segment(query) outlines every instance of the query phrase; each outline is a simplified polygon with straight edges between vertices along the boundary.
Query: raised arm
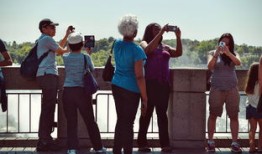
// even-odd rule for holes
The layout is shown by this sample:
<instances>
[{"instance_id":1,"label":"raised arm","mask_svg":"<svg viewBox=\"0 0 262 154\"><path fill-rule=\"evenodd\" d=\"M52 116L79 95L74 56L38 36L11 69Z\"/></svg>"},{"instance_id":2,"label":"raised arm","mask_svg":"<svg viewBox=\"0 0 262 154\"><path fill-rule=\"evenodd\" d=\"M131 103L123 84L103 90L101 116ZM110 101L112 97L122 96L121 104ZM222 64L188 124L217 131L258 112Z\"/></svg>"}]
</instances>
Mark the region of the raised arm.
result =
<instances>
[{"instance_id":1,"label":"raised arm","mask_svg":"<svg viewBox=\"0 0 262 154\"><path fill-rule=\"evenodd\" d=\"M156 36L155 36L151 42L142 41L140 44L140 45L144 50L146 54L149 54L153 51L158 47L160 41L163 34L166 30L166 26L167 26L166 24L163 28L162 27Z\"/></svg>"},{"instance_id":2,"label":"raised arm","mask_svg":"<svg viewBox=\"0 0 262 154\"><path fill-rule=\"evenodd\" d=\"M67 47L65 47L67 43L67 39L68 37L73 31L70 27L70 25L67 29L66 33L64 37L60 42L59 44L59 48L55 51L57 54L57 55L61 55L67 52L68 52Z\"/></svg>"},{"instance_id":3,"label":"raised arm","mask_svg":"<svg viewBox=\"0 0 262 154\"><path fill-rule=\"evenodd\" d=\"M169 51L169 52L172 58L173 57L177 57L181 56L183 51L182 48L181 33L180 29L178 26L176 30L175 29L176 40L176 44L177 44L176 48L166 45L165 47L168 48L165 50Z\"/></svg>"},{"instance_id":4,"label":"raised arm","mask_svg":"<svg viewBox=\"0 0 262 154\"><path fill-rule=\"evenodd\" d=\"M7 52L9 51L4 51L6 52L1 52L2 56L3 56L4 60L0 61L0 67L3 66L7 66L12 65L13 62L9 53Z\"/></svg>"}]
</instances>

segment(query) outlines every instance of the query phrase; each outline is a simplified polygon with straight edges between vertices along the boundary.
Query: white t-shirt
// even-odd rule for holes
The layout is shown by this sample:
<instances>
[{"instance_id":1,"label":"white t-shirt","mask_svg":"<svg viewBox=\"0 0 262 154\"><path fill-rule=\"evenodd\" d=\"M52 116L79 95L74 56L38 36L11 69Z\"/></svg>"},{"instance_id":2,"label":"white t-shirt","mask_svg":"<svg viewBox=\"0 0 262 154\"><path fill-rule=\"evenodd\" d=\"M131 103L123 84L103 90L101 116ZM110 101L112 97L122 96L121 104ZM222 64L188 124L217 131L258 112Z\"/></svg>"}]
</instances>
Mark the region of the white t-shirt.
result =
<instances>
[{"instance_id":1,"label":"white t-shirt","mask_svg":"<svg viewBox=\"0 0 262 154\"><path fill-rule=\"evenodd\" d=\"M247 101L246 102L248 106L250 104L252 107L257 108L257 107L259 100L260 95L259 88L259 83L257 82L254 88L254 94L247 94Z\"/></svg>"}]
</instances>

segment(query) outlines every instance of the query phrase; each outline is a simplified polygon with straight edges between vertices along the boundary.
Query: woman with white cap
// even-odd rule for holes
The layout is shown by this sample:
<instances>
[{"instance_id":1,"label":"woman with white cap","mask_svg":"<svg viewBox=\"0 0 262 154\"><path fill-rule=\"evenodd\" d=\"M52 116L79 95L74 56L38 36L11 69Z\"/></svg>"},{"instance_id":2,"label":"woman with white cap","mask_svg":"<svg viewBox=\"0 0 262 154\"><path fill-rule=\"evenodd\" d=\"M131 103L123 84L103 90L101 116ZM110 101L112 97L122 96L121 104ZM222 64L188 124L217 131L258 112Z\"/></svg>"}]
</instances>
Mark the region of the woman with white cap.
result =
<instances>
[{"instance_id":1,"label":"woman with white cap","mask_svg":"<svg viewBox=\"0 0 262 154\"><path fill-rule=\"evenodd\" d=\"M68 149L67 154L76 154L78 146L77 129L77 110L79 110L81 116L82 116L87 128L91 142L96 153L102 153L106 151L102 145L100 133L98 126L95 120L94 115L92 104L92 96L85 93L83 79L84 73L86 69L84 65L87 64L87 68L92 72L94 70L94 66L91 59L89 55L91 52L89 48L87 49L88 54L82 54L81 50L83 46L83 38L80 33L74 32L69 35L67 42L68 42L68 46L71 51L63 55L63 59L65 67L65 76L63 96L63 105L64 111L67 121L67 139Z\"/></svg>"}]
</instances>

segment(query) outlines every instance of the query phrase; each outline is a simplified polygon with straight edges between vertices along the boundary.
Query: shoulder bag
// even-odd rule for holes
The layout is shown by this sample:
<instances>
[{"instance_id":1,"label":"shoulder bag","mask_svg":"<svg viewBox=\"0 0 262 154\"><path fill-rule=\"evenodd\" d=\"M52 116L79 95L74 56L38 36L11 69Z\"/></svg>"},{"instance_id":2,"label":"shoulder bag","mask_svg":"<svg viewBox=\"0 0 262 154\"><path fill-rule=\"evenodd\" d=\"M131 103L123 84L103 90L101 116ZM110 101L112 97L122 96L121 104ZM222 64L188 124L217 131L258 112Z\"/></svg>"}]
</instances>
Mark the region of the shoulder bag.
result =
<instances>
[{"instance_id":1,"label":"shoulder bag","mask_svg":"<svg viewBox=\"0 0 262 154\"><path fill-rule=\"evenodd\" d=\"M84 56L84 65L85 71L83 79L84 81L84 86L86 94L91 95L95 93L96 93L99 88L98 84L96 80L90 70L87 66L87 59L85 55Z\"/></svg>"},{"instance_id":2,"label":"shoulder bag","mask_svg":"<svg viewBox=\"0 0 262 154\"><path fill-rule=\"evenodd\" d=\"M115 42L116 41L114 41L110 51L110 54L106 62L102 75L103 80L109 82L111 82L114 74L115 68L112 64L111 60L114 46Z\"/></svg>"}]
</instances>

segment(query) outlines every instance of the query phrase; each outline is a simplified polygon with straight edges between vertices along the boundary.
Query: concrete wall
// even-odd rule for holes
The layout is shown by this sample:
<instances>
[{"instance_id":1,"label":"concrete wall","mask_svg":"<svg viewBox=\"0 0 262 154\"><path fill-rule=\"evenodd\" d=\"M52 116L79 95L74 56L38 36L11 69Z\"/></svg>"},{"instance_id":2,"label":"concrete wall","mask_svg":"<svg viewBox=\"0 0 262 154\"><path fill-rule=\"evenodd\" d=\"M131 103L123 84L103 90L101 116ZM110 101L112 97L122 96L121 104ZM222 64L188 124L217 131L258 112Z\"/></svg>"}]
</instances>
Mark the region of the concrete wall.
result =
<instances>
[{"instance_id":1,"label":"concrete wall","mask_svg":"<svg viewBox=\"0 0 262 154\"><path fill-rule=\"evenodd\" d=\"M172 91L169 105L169 130L171 137L171 143L173 147L182 148L204 148L205 142L205 126L206 104L206 93L205 95L206 87L206 71L204 70L178 69L180 70L172 70L172 80L173 78Z\"/></svg>"},{"instance_id":2,"label":"concrete wall","mask_svg":"<svg viewBox=\"0 0 262 154\"><path fill-rule=\"evenodd\" d=\"M171 69L172 88L168 112L169 120L169 126L170 138L172 146L178 148L205 148L205 133L206 125L205 127L206 107L206 95L205 93L208 89L207 81L209 77L210 72L205 69ZM20 76L18 67L7 67L2 69L6 80L6 85L7 89L39 89L39 88L35 81L28 81L24 79ZM58 138L66 138L66 120L63 111L61 99L62 95L62 87L64 76L64 71L63 67L59 67L60 80L59 78L60 84L59 99L60 99L58 107ZM110 83L107 83L102 80L102 68L97 68L94 74L100 86L101 90L110 90L111 88ZM238 70L237 74L239 81L238 87L241 91L244 89L247 70ZM88 139L88 135L85 127L81 118L79 118L79 137Z\"/></svg>"}]
</instances>

